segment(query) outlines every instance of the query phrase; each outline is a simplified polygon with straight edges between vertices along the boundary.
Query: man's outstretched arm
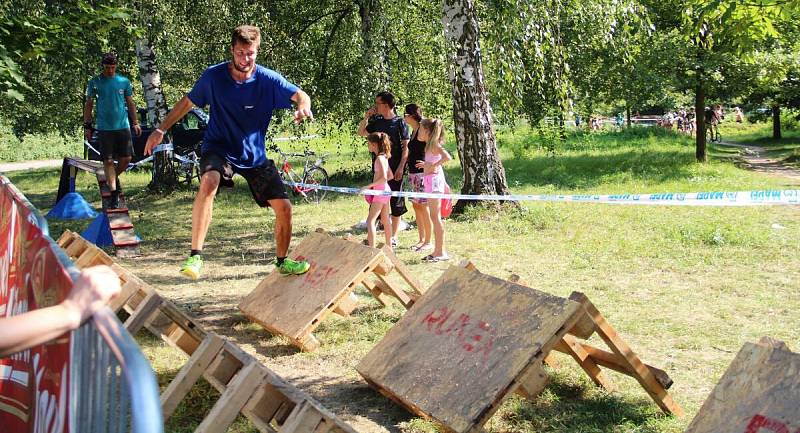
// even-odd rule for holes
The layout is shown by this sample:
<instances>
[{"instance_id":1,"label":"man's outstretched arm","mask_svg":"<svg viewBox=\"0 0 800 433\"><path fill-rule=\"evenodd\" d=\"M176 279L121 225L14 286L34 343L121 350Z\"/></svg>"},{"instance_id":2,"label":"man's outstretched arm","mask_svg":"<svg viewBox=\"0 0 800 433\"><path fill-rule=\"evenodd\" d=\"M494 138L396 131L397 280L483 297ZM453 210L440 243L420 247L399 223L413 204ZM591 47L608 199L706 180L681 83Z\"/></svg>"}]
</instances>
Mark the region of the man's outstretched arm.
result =
<instances>
[{"instance_id":1,"label":"man's outstretched arm","mask_svg":"<svg viewBox=\"0 0 800 433\"><path fill-rule=\"evenodd\" d=\"M190 111L194 104L187 96L184 96L173 108L168 114L167 116L153 132L149 136L144 149L144 155L150 155L153 148L162 142L166 131L180 119L182 118Z\"/></svg>"},{"instance_id":2,"label":"man's outstretched arm","mask_svg":"<svg viewBox=\"0 0 800 433\"><path fill-rule=\"evenodd\" d=\"M296 93L290 98L294 103L296 107L296 111L294 113L294 123L300 123L303 119L308 118L309 120L313 119L313 114L311 110L311 101L309 95L302 90L298 89Z\"/></svg>"}]
</instances>

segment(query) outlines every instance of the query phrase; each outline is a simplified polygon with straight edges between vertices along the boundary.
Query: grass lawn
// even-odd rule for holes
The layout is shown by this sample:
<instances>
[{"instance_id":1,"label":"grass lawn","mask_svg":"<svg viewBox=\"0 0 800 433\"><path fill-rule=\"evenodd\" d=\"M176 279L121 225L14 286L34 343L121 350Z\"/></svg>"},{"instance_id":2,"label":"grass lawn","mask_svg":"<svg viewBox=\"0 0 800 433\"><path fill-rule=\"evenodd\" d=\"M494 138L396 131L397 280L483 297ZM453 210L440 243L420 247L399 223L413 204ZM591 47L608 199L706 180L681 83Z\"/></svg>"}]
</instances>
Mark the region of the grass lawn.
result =
<instances>
[{"instance_id":1,"label":"grass lawn","mask_svg":"<svg viewBox=\"0 0 800 433\"><path fill-rule=\"evenodd\" d=\"M610 394L597 389L574 363L566 358L552 374L553 381L539 398L531 402L512 397L488 423L492 432L683 432L743 343L767 335L786 341L794 350L800 349L800 281L800 210L796 207L757 207L739 208L631 206L592 204L524 203L520 209L503 212L474 208L446 223L448 250L454 263L470 258L482 271L505 279L513 272L534 287L564 297L574 290L585 292L645 362L668 371L675 383L670 392L687 413L685 418L664 417L634 380L609 371L619 390ZM167 196L153 196L145 190L150 175L130 172L123 177L136 230L143 239L142 257L121 262L215 332L229 338L296 385L304 389L360 431L434 431L436 427L409 414L367 386L353 368L404 312L398 304L383 309L363 291L356 292L363 302L350 318L331 317L315 333L322 344L316 353L299 353L283 337L273 336L241 315L235 305L273 268L272 214L254 206L246 185L239 177L234 191L218 195L206 248L205 276L195 283L179 277L177 270L189 250L192 191L179 191ZM551 156L526 129L502 131L500 143L510 187L516 193L602 194L713 191L798 188L785 179L738 169L722 151L712 147L712 160L706 164L694 163L694 147L688 139L655 130L573 136ZM319 226L337 234L353 232L350 226L365 216L366 206L362 197L332 195L318 206L297 202L294 208L294 243ZM10 175L11 179L44 214L53 205L59 172L41 170ZM310 144L328 147L335 155L328 164L336 185L361 185L368 182L357 173L369 167L366 151L351 153L352 146L337 154L334 142ZM164 387L186 359L153 337L142 334L137 337ZM195 390L192 405L184 403L168 424L168 432L192 432L217 397L209 386ZM398 255L427 287L450 265L421 263L420 255L404 248L417 240L414 229L402 233ZM93 179L81 174L76 188L97 207L100 198ZM64 229L83 230L89 222L50 221L52 235L57 238ZM461 186L457 161L446 170L454 190ZM231 432L257 431L241 417Z\"/></svg>"}]
</instances>

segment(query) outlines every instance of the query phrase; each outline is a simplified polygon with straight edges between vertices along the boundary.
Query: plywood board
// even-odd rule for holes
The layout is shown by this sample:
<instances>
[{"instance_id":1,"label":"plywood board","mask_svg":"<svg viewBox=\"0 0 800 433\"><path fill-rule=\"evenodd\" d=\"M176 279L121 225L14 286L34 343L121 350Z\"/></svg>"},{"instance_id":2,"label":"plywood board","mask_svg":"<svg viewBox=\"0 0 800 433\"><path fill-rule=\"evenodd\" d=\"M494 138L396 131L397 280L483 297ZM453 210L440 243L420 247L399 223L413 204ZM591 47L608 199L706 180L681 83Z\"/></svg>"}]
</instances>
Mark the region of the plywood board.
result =
<instances>
[{"instance_id":1,"label":"plywood board","mask_svg":"<svg viewBox=\"0 0 800 433\"><path fill-rule=\"evenodd\" d=\"M326 313L332 311L338 301L353 289L352 283L374 267L383 257L379 250L332 237L321 233L311 233L294 250L292 256L309 261L311 268L307 273L299 276L282 276L276 269L259 284L256 289L244 298L239 306L245 315L269 330L289 337L295 340L302 340L315 328Z\"/></svg>"},{"instance_id":2,"label":"plywood board","mask_svg":"<svg viewBox=\"0 0 800 433\"><path fill-rule=\"evenodd\" d=\"M795 433L800 431L800 355L779 347L770 347L766 345L746 343L735 358L699 411L689 427L686 433L716 433L720 432L747 433Z\"/></svg>"},{"instance_id":3,"label":"plywood board","mask_svg":"<svg viewBox=\"0 0 800 433\"><path fill-rule=\"evenodd\" d=\"M385 394L419 415L433 419L455 432L466 432L485 423L500 403L519 386L518 378L545 355L576 321L579 304L520 285L452 265L367 355L356 368L363 377Z\"/></svg>"}]
</instances>

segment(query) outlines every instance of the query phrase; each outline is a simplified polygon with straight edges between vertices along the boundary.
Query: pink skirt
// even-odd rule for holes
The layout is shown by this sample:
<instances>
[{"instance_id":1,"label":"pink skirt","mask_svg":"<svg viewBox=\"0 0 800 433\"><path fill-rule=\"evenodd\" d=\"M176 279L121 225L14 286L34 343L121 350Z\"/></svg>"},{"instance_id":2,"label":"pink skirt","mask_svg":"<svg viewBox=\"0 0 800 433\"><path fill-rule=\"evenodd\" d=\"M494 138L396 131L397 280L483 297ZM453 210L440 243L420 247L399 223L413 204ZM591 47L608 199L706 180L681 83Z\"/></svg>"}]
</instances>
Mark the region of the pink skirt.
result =
<instances>
[{"instance_id":1,"label":"pink skirt","mask_svg":"<svg viewBox=\"0 0 800 433\"><path fill-rule=\"evenodd\" d=\"M366 202L370 204L375 203L384 204L389 203L391 196L387 195L365 195L364 198ZM379 186L374 186L370 189L379 191L392 192L388 184L388 183L384 183L383 187Z\"/></svg>"},{"instance_id":2,"label":"pink skirt","mask_svg":"<svg viewBox=\"0 0 800 433\"><path fill-rule=\"evenodd\" d=\"M440 172L429 175L425 175L423 179L424 187L424 192L429 193L445 193L446 181L443 172Z\"/></svg>"}]
</instances>

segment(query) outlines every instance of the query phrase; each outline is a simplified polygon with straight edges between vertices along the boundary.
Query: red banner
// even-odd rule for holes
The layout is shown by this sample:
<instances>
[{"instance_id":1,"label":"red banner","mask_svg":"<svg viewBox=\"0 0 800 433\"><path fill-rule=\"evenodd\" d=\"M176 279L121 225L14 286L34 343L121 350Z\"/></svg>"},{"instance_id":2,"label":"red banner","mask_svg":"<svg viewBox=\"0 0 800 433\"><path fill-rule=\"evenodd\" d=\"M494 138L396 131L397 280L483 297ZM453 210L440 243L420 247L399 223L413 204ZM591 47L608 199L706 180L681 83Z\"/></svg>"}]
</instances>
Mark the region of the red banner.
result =
<instances>
[{"instance_id":1,"label":"red banner","mask_svg":"<svg viewBox=\"0 0 800 433\"><path fill-rule=\"evenodd\" d=\"M26 205L27 201L4 177L0 176L0 318L21 314L31 310L56 305L66 297L72 285L70 277L59 261L48 238L36 224L36 216ZM51 342L0 360L0 432L37 432L61 433L69 431L68 413L70 337L68 333Z\"/></svg>"}]
</instances>

